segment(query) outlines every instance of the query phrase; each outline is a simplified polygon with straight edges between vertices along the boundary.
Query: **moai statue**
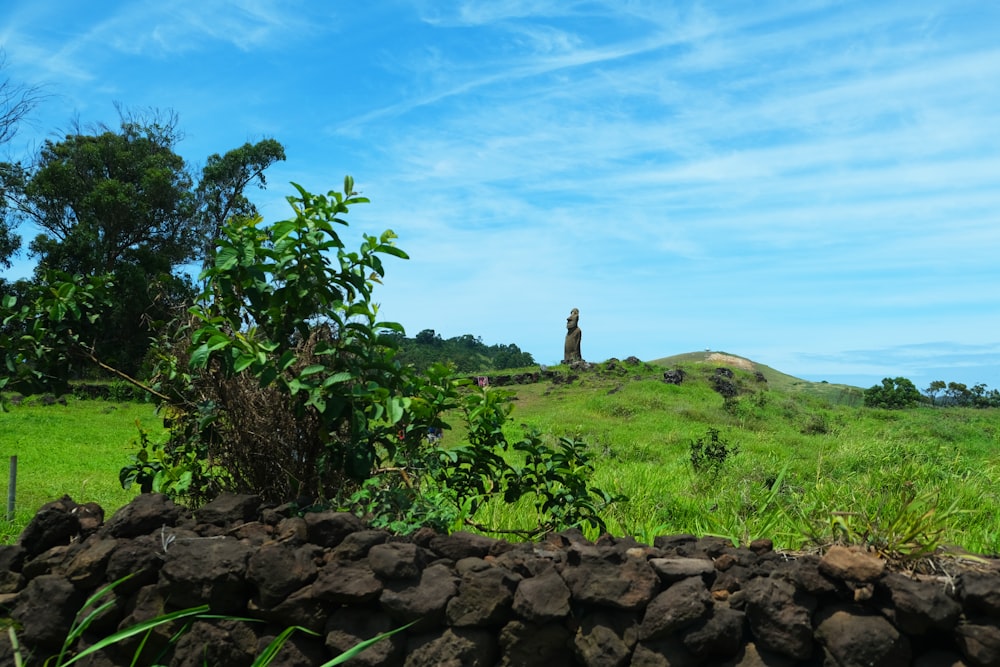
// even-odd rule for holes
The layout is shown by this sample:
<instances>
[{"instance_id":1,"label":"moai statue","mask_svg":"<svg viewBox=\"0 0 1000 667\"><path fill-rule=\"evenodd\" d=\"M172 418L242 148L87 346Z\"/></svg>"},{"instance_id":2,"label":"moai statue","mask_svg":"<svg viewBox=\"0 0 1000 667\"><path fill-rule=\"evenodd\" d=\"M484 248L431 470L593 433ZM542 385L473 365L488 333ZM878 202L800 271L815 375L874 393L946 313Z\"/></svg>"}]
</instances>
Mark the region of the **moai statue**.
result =
<instances>
[{"instance_id":1,"label":"moai statue","mask_svg":"<svg viewBox=\"0 0 1000 667\"><path fill-rule=\"evenodd\" d=\"M578 325L579 315L579 309L573 308L567 320L566 326L567 330L564 347L564 356L563 363L568 364L577 361L582 361L581 348L581 341L582 333Z\"/></svg>"}]
</instances>

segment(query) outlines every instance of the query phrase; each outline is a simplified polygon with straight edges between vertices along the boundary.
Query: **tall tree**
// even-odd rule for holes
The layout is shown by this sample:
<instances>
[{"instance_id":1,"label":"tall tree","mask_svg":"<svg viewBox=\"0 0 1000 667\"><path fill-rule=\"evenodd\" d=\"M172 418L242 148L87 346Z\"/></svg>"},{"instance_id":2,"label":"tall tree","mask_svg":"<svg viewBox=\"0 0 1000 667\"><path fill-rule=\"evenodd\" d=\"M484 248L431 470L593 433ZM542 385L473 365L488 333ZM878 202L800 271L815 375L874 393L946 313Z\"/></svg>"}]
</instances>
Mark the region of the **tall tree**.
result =
<instances>
[{"instance_id":1,"label":"tall tree","mask_svg":"<svg viewBox=\"0 0 1000 667\"><path fill-rule=\"evenodd\" d=\"M14 138L21 123L41 100L43 95L40 88L17 83L8 78L2 78L0 82L0 145L4 145ZM17 253L21 245L21 240L7 214L8 192L15 190L22 181L23 171L18 165L3 163L0 167L0 267L11 268L11 257ZM4 53L0 49L0 70L4 69L6 62Z\"/></svg>"},{"instance_id":2,"label":"tall tree","mask_svg":"<svg viewBox=\"0 0 1000 667\"><path fill-rule=\"evenodd\" d=\"M249 144L220 158L217 154L208 161L213 168L223 163L227 168L207 169L201 183L196 185L183 158L174 150L181 137L176 114L153 111L138 116L120 111L120 125L116 130L102 125L92 135L79 130L60 141L44 143L36 165L24 179L16 200L19 213L43 230L30 244L30 251L38 258L37 279L50 269L86 276L111 275L116 297L112 312L103 314L90 337L97 356L127 372L136 372L149 345L150 323L166 319L194 296L193 284L183 270L184 265L202 259L206 238L211 234L219 216L253 211L242 190L256 178L263 184L263 169L271 163L259 153L284 155L281 145L271 139L261 151Z\"/></svg>"},{"instance_id":3,"label":"tall tree","mask_svg":"<svg viewBox=\"0 0 1000 667\"><path fill-rule=\"evenodd\" d=\"M276 162L285 160L284 146L274 139L265 139L253 144L248 142L238 148L231 150L224 155L214 154L209 157L202 171L202 177L196 193L200 204L200 224L206 235L205 258L210 255L223 226L228 220L235 217L252 218L258 214L256 207L244 194L245 189L255 182L260 189L266 188L265 170Z\"/></svg>"}]
</instances>

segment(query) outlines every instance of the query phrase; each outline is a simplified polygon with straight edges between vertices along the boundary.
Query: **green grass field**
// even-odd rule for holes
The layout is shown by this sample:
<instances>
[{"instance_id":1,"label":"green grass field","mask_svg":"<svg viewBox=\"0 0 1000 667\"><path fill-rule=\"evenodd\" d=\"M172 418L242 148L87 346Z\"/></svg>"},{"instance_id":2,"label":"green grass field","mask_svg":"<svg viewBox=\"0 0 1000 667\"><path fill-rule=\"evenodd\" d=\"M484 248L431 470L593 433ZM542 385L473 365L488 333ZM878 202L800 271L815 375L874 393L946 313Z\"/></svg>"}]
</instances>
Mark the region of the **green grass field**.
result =
<instances>
[{"instance_id":1,"label":"green grass field","mask_svg":"<svg viewBox=\"0 0 1000 667\"><path fill-rule=\"evenodd\" d=\"M862 392L859 388L807 382L762 366L732 369L739 396L726 400L713 388L718 363L697 352L639 366L580 373L572 383L543 382L510 388L516 405L507 438L519 438L525 428L535 428L547 438L576 437L588 442L598 464L593 482L604 490L630 498L607 509L604 517L610 532L650 542L656 535L682 532L722 535L739 542L767 536L784 548L800 548L811 538L863 541L883 549L917 552L921 544L952 544L977 553L1000 554L1000 421L996 410L922 407L895 411L861 408ZM68 406L19 406L0 416L0 471L11 453L19 456L18 511L14 522L0 523L0 541L12 541L39 505L67 493L78 501L97 500L110 513L132 496L119 488L117 474L137 434L136 421L155 434L160 426L151 406L72 400ZM494 503L482 509L476 522L496 527L529 529L536 520L525 503ZM729 449L723 460L697 473L691 462L691 442L708 440L711 428ZM662 374L668 367L686 371L681 385L663 383ZM458 443L464 434L457 416L444 444Z\"/></svg>"},{"instance_id":2,"label":"green grass field","mask_svg":"<svg viewBox=\"0 0 1000 667\"><path fill-rule=\"evenodd\" d=\"M754 373L734 368L736 382L745 392L728 402L711 387L718 363L705 362L703 353L670 358L638 372L582 374L573 384L540 384L517 387L515 416L508 437L517 437L523 424L554 437L571 436L590 442L599 460L594 482L604 490L629 496L629 502L610 507L605 517L611 533L633 535L648 543L655 535L682 532L723 535L739 542L768 536L784 547L801 547L810 534L820 539L853 539L902 550L915 550L916 543L938 541L981 553L1000 553L1000 426L996 410L921 407L896 411L863 408L860 388L807 382L757 366L768 382L760 383ZM708 439L708 429L716 429L721 440L739 451L711 471L695 473L691 461L691 441ZM520 509L496 507L489 511L496 521L525 526ZM661 371L679 367L688 374L681 385L664 384Z\"/></svg>"},{"instance_id":3,"label":"green grass field","mask_svg":"<svg viewBox=\"0 0 1000 667\"><path fill-rule=\"evenodd\" d=\"M124 465L131 450L130 442L138 436L137 422L153 435L162 429L162 423L150 404L79 400L67 396L67 405L42 406L36 400L0 413L0 500L3 504L0 513L0 543L12 542L41 505L67 494L78 502L96 501L109 513L126 504L138 490L123 491L118 481L118 470ZM11 456L17 456L16 502L14 520L7 520L7 503L9 484L9 462Z\"/></svg>"}]
</instances>

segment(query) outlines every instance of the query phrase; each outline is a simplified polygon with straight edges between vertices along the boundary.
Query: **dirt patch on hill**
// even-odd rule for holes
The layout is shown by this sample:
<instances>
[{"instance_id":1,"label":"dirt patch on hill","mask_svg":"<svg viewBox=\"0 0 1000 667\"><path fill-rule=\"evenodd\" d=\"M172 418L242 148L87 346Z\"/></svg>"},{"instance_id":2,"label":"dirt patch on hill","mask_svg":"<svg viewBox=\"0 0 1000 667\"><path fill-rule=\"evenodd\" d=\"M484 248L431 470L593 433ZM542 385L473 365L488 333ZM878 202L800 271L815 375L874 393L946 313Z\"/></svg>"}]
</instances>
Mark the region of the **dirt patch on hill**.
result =
<instances>
[{"instance_id":1,"label":"dirt patch on hill","mask_svg":"<svg viewBox=\"0 0 1000 667\"><path fill-rule=\"evenodd\" d=\"M755 370L754 365L748 360L733 356L719 353L712 353L707 357L707 361L715 363L719 363L743 369L749 371Z\"/></svg>"}]
</instances>

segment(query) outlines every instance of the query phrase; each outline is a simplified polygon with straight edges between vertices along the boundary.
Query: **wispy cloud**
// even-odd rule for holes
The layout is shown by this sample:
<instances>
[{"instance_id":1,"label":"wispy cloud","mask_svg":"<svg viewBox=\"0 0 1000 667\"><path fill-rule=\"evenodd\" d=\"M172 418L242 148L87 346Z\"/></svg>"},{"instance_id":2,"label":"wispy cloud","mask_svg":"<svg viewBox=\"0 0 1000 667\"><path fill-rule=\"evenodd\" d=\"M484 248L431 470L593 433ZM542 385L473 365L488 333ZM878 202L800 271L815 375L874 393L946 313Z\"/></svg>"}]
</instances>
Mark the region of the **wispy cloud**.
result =
<instances>
[{"instance_id":1,"label":"wispy cloud","mask_svg":"<svg viewBox=\"0 0 1000 667\"><path fill-rule=\"evenodd\" d=\"M1000 145L996 103L1000 96L1000 53L993 34L1000 11L987 3L767 2L721 9L699 2L417 1L342 10L302 3L293 11L268 4L183 1L161 7L144 3L121 5L59 37L37 29L28 40L22 26L39 23L27 1L0 29L17 49L67 77L94 77L74 98L84 105L142 90L143 100L172 97L201 145L242 141L252 132L274 135L288 145L290 160L269 179L330 187L351 170L375 203L357 213L363 227L394 227L414 260L399 263L381 294L386 314L413 327L503 337L533 351L557 349L564 310L579 306L590 355L654 357L707 346L827 372L838 364L867 372L880 361L904 362L904 355L840 353L836 350L888 350L928 340L956 340L955 345L989 345L1000 323L995 255L1000 243ZM268 192L266 210L286 214L278 193Z\"/></svg>"}]
</instances>

